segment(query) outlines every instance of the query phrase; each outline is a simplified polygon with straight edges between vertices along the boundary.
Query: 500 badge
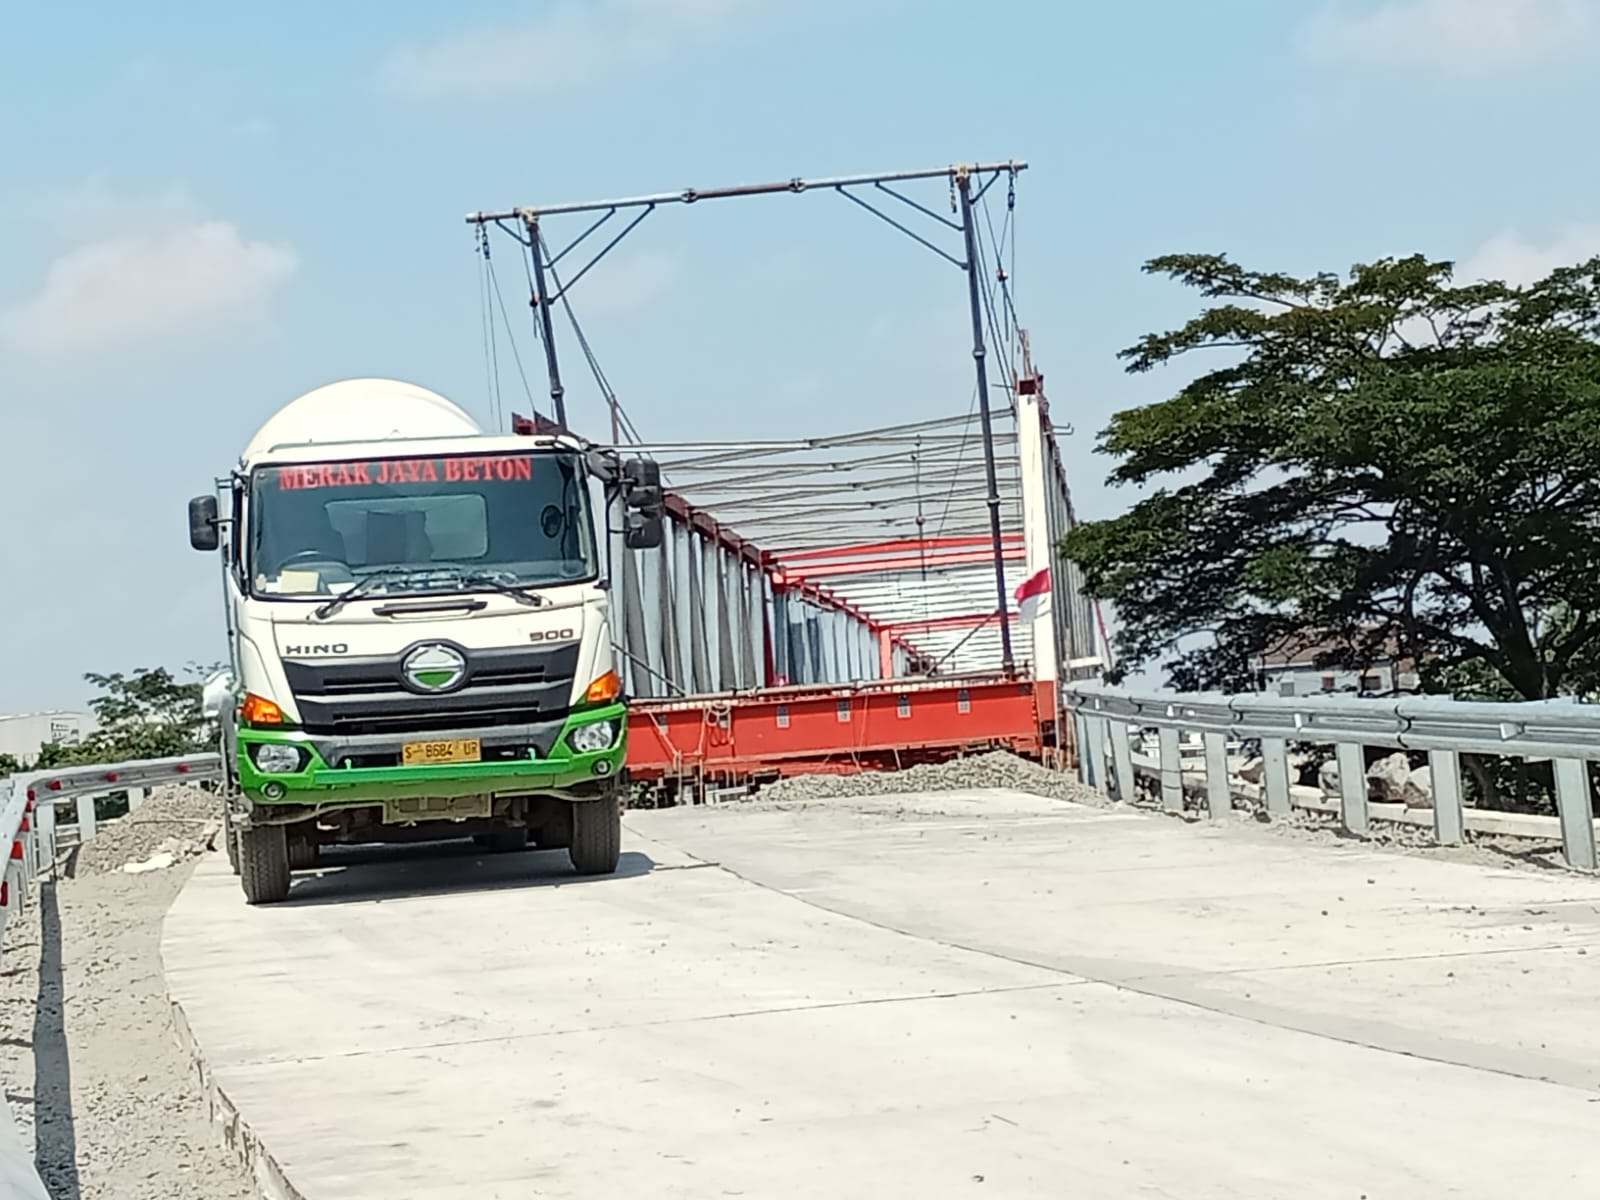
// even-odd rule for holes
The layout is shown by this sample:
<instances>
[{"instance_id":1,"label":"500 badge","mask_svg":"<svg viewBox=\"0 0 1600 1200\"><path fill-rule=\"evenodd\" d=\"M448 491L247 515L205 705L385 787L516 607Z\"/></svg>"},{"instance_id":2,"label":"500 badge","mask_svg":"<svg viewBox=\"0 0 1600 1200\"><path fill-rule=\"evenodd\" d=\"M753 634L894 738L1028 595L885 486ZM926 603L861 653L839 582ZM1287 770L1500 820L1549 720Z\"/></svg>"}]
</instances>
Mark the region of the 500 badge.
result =
<instances>
[{"instance_id":1,"label":"500 badge","mask_svg":"<svg viewBox=\"0 0 1600 1200\"><path fill-rule=\"evenodd\" d=\"M569 628L565 629L532 632L529 636L531 642L549 642L571 640L577 636L575 630Z\"/></svg>"}]
</instances>

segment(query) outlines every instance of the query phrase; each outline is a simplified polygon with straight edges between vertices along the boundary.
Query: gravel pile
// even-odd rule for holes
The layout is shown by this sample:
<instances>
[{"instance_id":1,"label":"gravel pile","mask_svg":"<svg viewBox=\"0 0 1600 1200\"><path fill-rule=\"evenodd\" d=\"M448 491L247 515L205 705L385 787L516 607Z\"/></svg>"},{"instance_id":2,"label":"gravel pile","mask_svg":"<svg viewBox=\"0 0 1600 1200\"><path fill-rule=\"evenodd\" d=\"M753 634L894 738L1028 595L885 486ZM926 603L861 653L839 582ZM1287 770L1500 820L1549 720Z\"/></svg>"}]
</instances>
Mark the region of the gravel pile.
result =
<instances>
[{"instance_id":1,"label":"gravel pile","mask_svg":"<svg viewBox=\"0 0 1600 1200\"><path fill-rule=\"evenodd\" d=\"M221 801L217 796L196 787L177 786L157 789L136 811L100 825L94 838L79 850L74 870L76 876L95 875L121 871L131 866L167 867L196 857L217 845L222 823Z\"/></svg>"},{"instance_id":2,"label":"gravel pile","mask_svg":"<svg viewBox=\"0 0 1600 1200\"><path fill-rule=\"evenodd\" d=\"M936 764L921 764L903 770L852 775L809 775L789 777L761 788L756 797L762 801L805 802L837 798L915 793L999 789L1019 791L1051 799L1100 806L1109 804L1106 797L1080 783L1073 775L1051 769L1001 750Z\"/></svg>"}]
</instances>

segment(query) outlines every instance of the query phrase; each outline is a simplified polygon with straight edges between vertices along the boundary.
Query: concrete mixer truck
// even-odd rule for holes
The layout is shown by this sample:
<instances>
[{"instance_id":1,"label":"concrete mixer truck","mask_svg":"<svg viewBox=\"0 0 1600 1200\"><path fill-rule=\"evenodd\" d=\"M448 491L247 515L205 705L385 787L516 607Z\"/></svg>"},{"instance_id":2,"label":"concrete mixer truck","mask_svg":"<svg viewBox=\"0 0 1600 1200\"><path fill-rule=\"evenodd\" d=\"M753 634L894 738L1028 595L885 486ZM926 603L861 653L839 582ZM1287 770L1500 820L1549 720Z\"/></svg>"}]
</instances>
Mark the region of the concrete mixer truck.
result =
<instances>
[{"instance_id":1,"label":"concrete mixer truck","mask_svg":"<svg viewBox=\"0 0 1600 1200\"><path fill-rule=\"evenodd\" d=\"M593 446L566 433L491 435L445 397L404 382L359 378L319 388L289 403L260 427L229 474L188 506L191 546L220 554L230 661L217 710L227 782L226 843L248 903L273 903L288 896L292 870L311 866L323 845L473 838L490 851L564 847L577 874L608 875L618 866L628 709L612 628L608 570L616 553L661 544L662 499L657 465Z\"/></svg>"}]
</instances>

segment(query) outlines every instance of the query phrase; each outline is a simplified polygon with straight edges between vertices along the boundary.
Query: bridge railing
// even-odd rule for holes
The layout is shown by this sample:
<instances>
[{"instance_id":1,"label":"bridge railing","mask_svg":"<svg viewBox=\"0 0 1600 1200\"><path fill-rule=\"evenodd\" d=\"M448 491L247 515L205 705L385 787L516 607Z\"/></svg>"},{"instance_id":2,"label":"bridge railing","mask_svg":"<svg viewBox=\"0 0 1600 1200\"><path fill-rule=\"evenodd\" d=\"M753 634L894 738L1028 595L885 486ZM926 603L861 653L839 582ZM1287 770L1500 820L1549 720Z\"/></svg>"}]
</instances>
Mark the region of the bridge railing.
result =
<instances>
[{"instance_id":1,"label":"bridge railing","mask_svg":"<svg viewBox=\"0 0 1600 1200\"><path fill-rule=\"evenodd\" d=\"M1600 706L1573 702L1485 703L1428 697L1370 698L1345 697L1148 693L1085 684L1072 687L1066 696L1082 747L1081 768L1089 782L1129 803L1134 798L1137 771L1156 776L1164 810L1184 810L1182 734L1199 734L1204 748L1206 810L1213 816L1230 811L1236 786L1228 765L1229 739L1260 739L1261 790L1268 815L1288 815L1295 807L1288 752L1291 742L1334 747L1338 770L1340 823L1347 833L1365 836L1374 817L1363 750L1368 746L1427 753L1431 770L1433 830L1440 845L1460 844L1471 824L1462 798L1461 754L1553 761L1557 817L1521 817L1524 829L1547 828L1550 837L1559 835L1568 866L1589 872L1599 868L1589 763L1600 758ZM1158 732L1155 762L1137 762L1130 735L1150 727Z\"/></svg>"},{"instance_id":2,"label":"bridge railing","mask_svg":"<svg viewBox=\"0 0 1600 1200\"><path fill-rule=\"evenodd\" d=\"M135 791L161 785L215 779L221 775L220 759L215 753L182 757L115 764L98 764L27 773L0 780L0 851L7 854L0 876L0 960L6 955L5 927L32 900L39 885L51 875L57 857L58 835L71 826L57 823L57 806L74 801L77 840L90 841L96 834L95 798L122 790ZM15 1126L8 1102L0 1098L0 1196L22 1200L51 1200L37 1173L34 1159Z\"/></svg>"}]
</instances>

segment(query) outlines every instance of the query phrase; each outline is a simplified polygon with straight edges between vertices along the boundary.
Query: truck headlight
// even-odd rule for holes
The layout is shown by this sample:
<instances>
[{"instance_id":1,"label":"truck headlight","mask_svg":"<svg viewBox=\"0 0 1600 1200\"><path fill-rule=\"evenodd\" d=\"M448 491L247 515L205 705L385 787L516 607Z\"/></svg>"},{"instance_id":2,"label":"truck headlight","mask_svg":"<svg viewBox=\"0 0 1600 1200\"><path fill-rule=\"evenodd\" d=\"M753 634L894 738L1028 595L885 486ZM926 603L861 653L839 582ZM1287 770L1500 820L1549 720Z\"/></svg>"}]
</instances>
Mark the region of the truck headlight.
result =
<instances>
[{"instance_id":1,"label":"truck headlight","mask_svg":"<svg viewBox=\"0 0 1600 1200\"><path fill-rule=\"evenodd\" d=\"M598 753L609 749L615 744L617 737L617 722L610 720L602 720L579 726L569 735L569 741L574 750L580 753Z\"/></svg>"},{"instance_id":2,"label":"truck headlight","mask_svg":"<svg viewBox=\"0 0 1600 1200\"><path fill-rule=\"evenodd\" d=\"M291 773L300 769L302 759L300 749L293 745L281 743L260 743L251 747L255 764L260 771L271 774Z\"/></svg>"}]
</instances>

